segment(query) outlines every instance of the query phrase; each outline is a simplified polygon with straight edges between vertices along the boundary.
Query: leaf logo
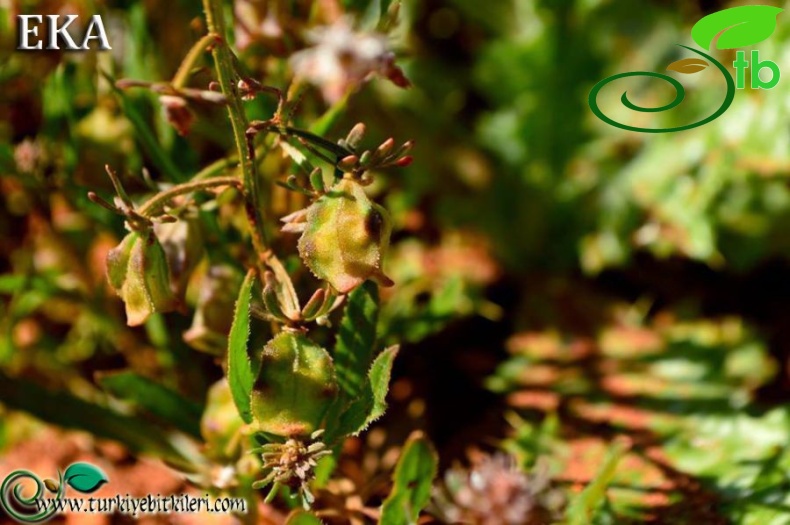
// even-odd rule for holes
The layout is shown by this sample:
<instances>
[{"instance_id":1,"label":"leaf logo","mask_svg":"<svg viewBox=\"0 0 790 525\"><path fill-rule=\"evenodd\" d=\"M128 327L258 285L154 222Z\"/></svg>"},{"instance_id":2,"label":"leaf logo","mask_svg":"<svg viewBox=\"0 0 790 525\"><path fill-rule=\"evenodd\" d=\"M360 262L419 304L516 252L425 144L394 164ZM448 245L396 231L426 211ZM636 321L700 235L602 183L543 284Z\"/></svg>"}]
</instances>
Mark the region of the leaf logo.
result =
<instances>
[{"instance_id":1,"label":"leaf logo","mask_svg":"<svg viewBox=\"0 0 790 525\"><path fill-rule=\"evenodd\" d=\"M777 17L784 9L776 7L761 5L754 5L730 8L705 16L694 25L691 32L692 39L701 47L706 50L719 49L730 49L748 46L764 41L772 35L776 28L777 22Z\"/></svg>"},{"instance_id":2,"label":"leaf logo","mask_svg":"<svg viewBox=\"0 0 790 525\"><path fill-rule=\"evenodd\" d=\"M109 481L107 476L100 468L88 463L78 462L70 465L66 470L64 474L64 479L67 484L76 490L83 493L91 493L97 490L103 484Z\"/></svg>"},{"instance_id":3,"label":"leaf logo","mask_svg":"<svg viewBox=\"0 0 790 525\"><path fill-rule=\"evenodd\" d=\"M699 72L707 68L709 64L704 60L696 58L687 58L671 63L666 70L678 72L684 74L691 74Z\"/></svg>"}]
</instances>

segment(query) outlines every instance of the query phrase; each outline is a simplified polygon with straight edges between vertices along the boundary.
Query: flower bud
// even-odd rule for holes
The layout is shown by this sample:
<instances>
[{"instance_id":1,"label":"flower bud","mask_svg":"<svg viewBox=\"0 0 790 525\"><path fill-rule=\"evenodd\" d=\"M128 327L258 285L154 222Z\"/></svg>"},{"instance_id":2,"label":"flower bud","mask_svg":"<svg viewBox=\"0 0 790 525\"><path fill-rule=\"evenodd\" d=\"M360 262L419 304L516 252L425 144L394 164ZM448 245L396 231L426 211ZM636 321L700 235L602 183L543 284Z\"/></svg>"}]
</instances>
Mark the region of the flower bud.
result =
<instances>
[{"instance_id":1,"label":"flower bud","mask_svg":"<svg viewBox=\"0 0 790 525\"><path fill-rule=\"evenodd\" d=\"M332 287L340 293L347 293L368 279L373 279L383 286L389 286L394 283L382 273L382 260L388 247L391 227L387 210L369 200L360 183L345 177L327 193L314 202L307 210L306 227L298 243L299 253L306 265L315 276L330 283Z\"/></svg>"},{"instance_id":2,"label":"flower bud","mask_svg":"<svg viewBox=\"0 0 790 525\"><path fill-rule=\"evenodd\" d=\"M170 275L164 250L154 234L150 232L130 232L119 246L110 251L107 258L108 279L111 285L125 303L128 326L135 326L143 324L153 312L166 312L174 310L178 303L170 287Z\"/></svg>"},{"instance_id":3,"label":"flower bud","mask_svg":"<svg viewBox=\"0 0 790 525\"><path fill-rule=\"evenodd\" d=\"M334 400L338 389L332 359L326 350L314 343L301 333L284 331L267 343L263 350L261 366L251 394L251 410L259 431L286 437L307 436L314 432L322 422L330 405Z\"/></svg>"},{"instance_id":4,"label":"flower bud","mask_svg":"<svg viewBox=\"0 0 790 525\"><path fill-rule=\"evenodd\" d=\"M359 145L364 137L366 129L364 123L358 123L351 129L347 136L345 140L348 145L353 148L356 149Z\"/></svg>"}]
</instances>

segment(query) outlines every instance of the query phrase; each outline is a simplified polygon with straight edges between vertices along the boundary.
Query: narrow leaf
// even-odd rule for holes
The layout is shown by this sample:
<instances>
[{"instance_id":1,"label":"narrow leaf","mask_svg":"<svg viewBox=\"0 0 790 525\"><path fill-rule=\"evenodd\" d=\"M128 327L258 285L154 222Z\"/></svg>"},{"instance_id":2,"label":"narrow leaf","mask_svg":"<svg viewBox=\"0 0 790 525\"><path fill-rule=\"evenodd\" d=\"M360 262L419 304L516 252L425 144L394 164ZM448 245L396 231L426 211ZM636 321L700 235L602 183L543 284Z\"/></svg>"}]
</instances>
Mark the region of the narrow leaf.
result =
<instances>
[{"instance_id":1,"label":"narrow leaf","mask_svg":"<svg viewBox=\"0 0 790 525\"><path fill-rule=\"evenodd\" d=\"M627 446L621 442L616 442L609 451L602 467L595 479L576 497L569 507L567 515L569 525L584 525L590 523L596 510L606 497L606 491L614 476L619 462L627 451Z\"/></svg>"},{"instance_id":2,"label":"narrow leaf","mask_svg":"<svg viewBox=\"0 0 790 525\"><path fill-rule=\"evenodd\" d=\"M382 525L412 525L417 523L421 511L429 502L433 480L436 475L438 467L438 460L435 450L423 433L418 431L413 433L409 438L398 461L393 478L393 487L392 491L382 506L381 518L379 522Z\"/></svg>"},{"instance_id":3,"label":"narrow leaf","mask_svg":"<svg viewBox=\"0 0 790 525\"><path fill-rule=\"evenodd\" d=\"M64 474L64 481L73 488L78 491L84 493L91 493L97 490L103 484L109 481L108 476L99 468L89 463L81 462L70 464Z\"/></svg>"},{"instance_id":4,"label":"narrow leaf","mask_svg":"<svg viewBox=\"0 0 790 525\"><path fill-rule=\"evenodd\" d=\"M129 96L115 85L115 79L105 72L101 71L102 76L107 80L113 93L117 96L124 114L134 127L136 137L142 148L159 170L166 174L170 180L177 182L185 181L185 176L167 153L162 147L154 132L137 109Z\"/></svg>"},{"instance_id":5,"label":"narrow leaf","mask_svg":"<svg viewBox=\"0 0 790 525\"><path fill-rule=\"evenodd\" d=\"M387 407L386 396L388 392L392 369L395 358L400 348L396 345L386 349L378 356L373 364L369 373L369 381L372 392L373 404L372 411L368 416L365 423L366 427L385 413Z\"/></svg>"},{"instance_id":6,"label":"narrow leaf","mask_svg":"<svg viewBox=\"0 0 790 525\"><path fill-rule=\"evenodd\" d=\"M0 372L0 398L5 406L27 412L40 419L59 426L87 431L99 437L119 441L135 452L144 452L157 455L179 467L188 468L190 464L184 455L177 449L164 431L142 419L121 414L111 409L87 402L64 391L50 391L30 382L9 377Z\"/></svg>"},{"instance_id":7,"label":"narrow leaf","mask_svg":"<svg viewBox=\"0 0 790 525\"><path fill-rule=\"evenodd\" d=\"M666 69L670 71L675 71L684 74L692 74L703 70L707 68L709 64L704 60L696 58L688 58L676 61L670 64Z\"/></svg>"},{"instance_id":8,"label":"narrow leaf","mask_svg":"<svg viewBox=\"0 0 790 525\"><path fill-rule=\"evenodd\" d=\"M274 274L276 282L275 292L281 304L284 313L288 318L297 319L300 314L301 307L291 279L289 275L280 261L276 256L272 255L267 259L267 264Z\"/></svg>"},{"instance_id":9,"label":"narrow leaf","mask_svg":"<svg viewBox=\"0 0 790 525\"><path fill-rule=\"evenodd\" d=\"M777 7L762 5L747 5L722 10L706 16L697 22L692 29L691 34L694 41L704 49L730 49L748 46L758 43L770 37L776 29L778 14L784 10Z\"/></svg>"},{"instance_id":10,"label":"narrow leaf","mask_svg":"<svg viewBox=\"0 0 790 525\"><path fill-rule=\"evenodd\" d=\"M250 304L252 296L252 290L256 280L256 271L252 268L247 274L241 287L235 308L233 321L229 336L228 361L228 378L234 402L243 420L247 423L252 423L252 416L250 406L250 397L257 372L253 368L253 362L249 353L248 344L250 337Z\"/></svg>"},{"instance_id":11,"label":"narrow leaf","mask_svg":"<svg viewBox=\"0 0 790 525\"><path fill-rule=\"evenodd\" d=\"M123 372L98 374L97 379L101 386L114 396L131 402L162 420L170 423L180 430L195 437L200 437L200 421L202 414L202 407L197 403L185 398L179 393L149 379L130 371Z\"/></svg>"},{"instance_id":12,"label":"narrow leaf","mask_svg":"<svg viewBox=\"0 0 790 525\"><path fill-rule=\"evenodd\" d=\"M334 352L334 360L338 382L342 393L348 398L354 398L358 396L365 386L367 373L374 350L376 337L376 328L378 317L378 288L373 282L367 281L350 293L343 317L339 327Z\"/></svg>"}]
</instances>

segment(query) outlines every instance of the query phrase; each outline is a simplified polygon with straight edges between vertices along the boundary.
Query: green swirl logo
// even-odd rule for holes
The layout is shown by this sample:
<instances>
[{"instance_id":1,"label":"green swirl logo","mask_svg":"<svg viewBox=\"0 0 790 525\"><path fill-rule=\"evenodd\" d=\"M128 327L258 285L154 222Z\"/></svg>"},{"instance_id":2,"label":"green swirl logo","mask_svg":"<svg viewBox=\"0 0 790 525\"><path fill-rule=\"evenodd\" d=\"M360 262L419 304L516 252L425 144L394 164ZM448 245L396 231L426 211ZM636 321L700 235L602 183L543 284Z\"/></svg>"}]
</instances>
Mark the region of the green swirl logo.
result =
<instances>
[{"instance_id":1,"label":"green swirl logo","mask_svg":"<svg viewBox=\"0 0 790 525\"><path fill-rule=\"evenodd\" d=\"M58 480L48 479L41 480L36 474L22 469L14 471L7 475L0 486L0 508L10 517L20 523L38 523L48 520L58 511L56 506L51 504L51 500L60 500L64 498L66 485L82 493L90 493L95 491L104 483L109 480L101 469L89 463L74 463L68 467L64 473L58 472ZM35 490L32 495L25 495L24 480L32 480L35 485ZM48 491L51 494L45 497Z\"/></svg>"},{"instance_id":2,"label":"green swirl logo","mask_svg":"<svg viewBox=\"0 0 790 525\"><path fill-rule=\"evenodd\" d=\"M746 70L751 69L751 89L771 89L778 84L780 77L779 66L768 60L760 60L759 51L752 51L750 63L744 51L737 51L737 58L733 63L736 73L735 81L723 64L703 51L679 44L680 46L703 58L686 58L670 64L666 69L683 74L691 74L704 70L711 64L715 66L726 84L727 89L725 99L716 111L701 120L685 125L667 128L650 128L634 126L619 122L607 116L600 108L597 101L599 92L610 83L627 77L652 77L668 83L675 89L675 97L671 102L659 107L645 107L634 104L624 91L619 101L630 110L642 113L657 113L670 110L680 105L685 100L686 90L679 81L667 74L643 71L622 73L605 78L596 84L589 93L588 101L591 109L597 117L608 124L624 130L647 133L664 133L688 130L704 125L716 119L726 112L734 100L736 89L744 89L746 81ZM720 11L704 17L692 28L691 37L703 49L731 49L752 45L767 39L775 32L777 15L784 9L771 6L758 5L736 7ZM771 79L767 81L760 78L760 72L766 68L771 70Z\"/></svg>"}]
</instances>

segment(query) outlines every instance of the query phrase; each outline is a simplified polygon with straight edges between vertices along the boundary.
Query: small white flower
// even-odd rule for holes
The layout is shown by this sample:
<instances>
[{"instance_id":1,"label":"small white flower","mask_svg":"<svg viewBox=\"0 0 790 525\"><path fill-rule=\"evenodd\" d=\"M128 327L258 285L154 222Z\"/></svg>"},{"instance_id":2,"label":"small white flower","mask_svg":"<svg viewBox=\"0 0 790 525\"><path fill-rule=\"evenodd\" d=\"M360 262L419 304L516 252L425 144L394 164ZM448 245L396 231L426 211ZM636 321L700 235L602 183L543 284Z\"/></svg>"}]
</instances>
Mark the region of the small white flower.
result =
<instances>
[{"instance_id":1,"label":"small white flower","mask_svg":"<svg viewBox=\"0 0 790 525\"><path fill-rule=\"evenodd\" d=\"M394 53L390 50L385 36L377 33L355 33L346 19L340 19L332 25L313 29L307 35L307 40L315 46L294 54L291 63L296 75L305 79L319 87L325 99L331 103L340 100L347 91L356 88L375 74L383 75L401 87L408 87L409 83L399 68L394 65Z\"/></svg>"}]
</instances>

